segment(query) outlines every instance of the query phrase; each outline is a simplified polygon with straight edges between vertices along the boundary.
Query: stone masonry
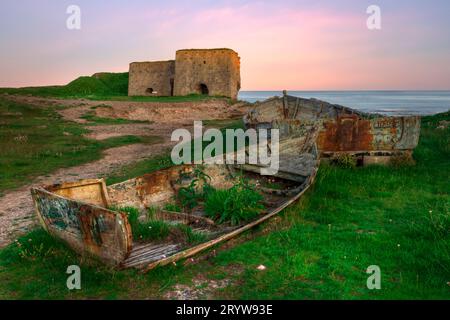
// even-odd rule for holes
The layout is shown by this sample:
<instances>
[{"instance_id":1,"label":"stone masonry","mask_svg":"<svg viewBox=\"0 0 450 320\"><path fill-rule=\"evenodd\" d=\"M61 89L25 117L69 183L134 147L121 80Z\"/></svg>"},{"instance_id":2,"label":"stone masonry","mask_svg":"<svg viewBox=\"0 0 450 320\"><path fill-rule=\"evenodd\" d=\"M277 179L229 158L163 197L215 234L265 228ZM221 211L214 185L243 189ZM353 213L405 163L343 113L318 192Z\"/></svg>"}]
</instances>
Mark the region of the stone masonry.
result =
<instances>
[{"instance_id":1,"label":"stone masonry","mask_svg":"<svg viewBox=\"0 0 450 320\"><path fill-rule=\"evenodd\" d=\"M176 60L152 62L135 62L130 64L129 77L129 96L179 96L193 94L204 94L214 96L224 96L236 99L241 86L240 75L240 58L236 52L230 49L185 49L176 52Z\"/></svg>"}]
</instances>

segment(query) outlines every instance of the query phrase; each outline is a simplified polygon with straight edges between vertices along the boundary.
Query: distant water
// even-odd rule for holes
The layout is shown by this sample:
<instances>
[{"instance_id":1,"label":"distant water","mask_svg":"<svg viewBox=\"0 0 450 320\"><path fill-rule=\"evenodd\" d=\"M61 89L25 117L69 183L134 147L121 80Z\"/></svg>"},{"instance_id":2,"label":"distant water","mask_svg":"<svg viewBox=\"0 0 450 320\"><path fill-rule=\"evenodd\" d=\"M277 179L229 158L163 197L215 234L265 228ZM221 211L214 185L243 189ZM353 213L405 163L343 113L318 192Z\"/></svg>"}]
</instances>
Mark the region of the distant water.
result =
<instances>
[{"instance_id":1,"label":"distant water","mask_svg":"<svg viewBox=\"0 0 450 320\"><path fill-rule=\"evenodd\" d=\"M366 112L378 113L388 115L428 115L443 112L450 110L450 91L288 91L289 95L305 98L314 98L336 104L338 104ZM239 94L239 99L250 102L261 101L274 96L282 96L282 91L241 91Z\"/></svg>"}]
</instances>

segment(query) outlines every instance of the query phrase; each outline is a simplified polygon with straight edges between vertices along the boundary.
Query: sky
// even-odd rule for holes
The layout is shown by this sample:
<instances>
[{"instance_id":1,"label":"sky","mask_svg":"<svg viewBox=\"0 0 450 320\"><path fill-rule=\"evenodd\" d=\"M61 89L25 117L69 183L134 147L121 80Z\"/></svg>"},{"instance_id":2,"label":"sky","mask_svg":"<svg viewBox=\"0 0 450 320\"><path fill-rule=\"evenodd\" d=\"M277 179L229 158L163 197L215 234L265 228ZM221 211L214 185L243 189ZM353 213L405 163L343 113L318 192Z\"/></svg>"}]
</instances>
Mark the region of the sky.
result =
<instances>
[{"instance_id":1,"label":"sky","mask_svg":"<svg viewBox=\"0 0 450 320\"><path fill-rule=\"evenodd\" d=\"M187 48L231 48L238 52L241 58L242 90L450 90L450 0L393 0L289 1L199 0L184 1L114 0L0 0L0 87L11 87L64 84L82 75L91 75L96 72L126 72L130 62L174 59L176 50ZM69 16L66 12L68 5L78 5L81 10L81 30L69 30L65 25ZM369 15L366 11L370 5L378 5L381 11L381 30L368 30L366 23Z\"/></svg>"}]
</instances>

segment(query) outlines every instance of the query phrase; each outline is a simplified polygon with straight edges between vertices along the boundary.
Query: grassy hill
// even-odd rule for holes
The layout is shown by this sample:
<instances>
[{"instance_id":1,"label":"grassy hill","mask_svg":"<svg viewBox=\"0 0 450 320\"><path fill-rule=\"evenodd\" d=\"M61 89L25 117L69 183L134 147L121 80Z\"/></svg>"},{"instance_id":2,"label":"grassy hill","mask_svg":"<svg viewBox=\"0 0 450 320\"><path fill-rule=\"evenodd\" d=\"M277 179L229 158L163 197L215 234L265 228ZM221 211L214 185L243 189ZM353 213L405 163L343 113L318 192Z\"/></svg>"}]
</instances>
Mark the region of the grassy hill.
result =
<instances>
[{"instance_id":1,"label":"grassy hill","mask_svg":"<svg viewBox=\"0 0 450 320\"><path fill-rule=\"evenodd\" d=\"M0 88L0 95L4 94L15 95L29 95L38 97L68 99L80 99L118 101L156 102L166 102L170 103L181 102L195 101L218 98L225 98L223 97L213 97L206 95L192 94L185 96L170 96L166 97L152 96L138 96L128 97L128 90L129 73L97 73L92 76L82 76L63 86L50 86L34 87L12 88Z\"/></svg>"},{"instance_id":2,"label":"grassy hill","mask_svg":"<svg viewBox=\"0 0 450 320\"><path fill-rule=\"evenodd\" d=\"M99 73L92 76L82 76L63 86L26 87L22 88L0 88L0 93L30 95L44 97L59 97L63 98L72 97L84 97L93 95L108 96L126 96L128 93L128 73Z\"/></svg>"}]
</instances>

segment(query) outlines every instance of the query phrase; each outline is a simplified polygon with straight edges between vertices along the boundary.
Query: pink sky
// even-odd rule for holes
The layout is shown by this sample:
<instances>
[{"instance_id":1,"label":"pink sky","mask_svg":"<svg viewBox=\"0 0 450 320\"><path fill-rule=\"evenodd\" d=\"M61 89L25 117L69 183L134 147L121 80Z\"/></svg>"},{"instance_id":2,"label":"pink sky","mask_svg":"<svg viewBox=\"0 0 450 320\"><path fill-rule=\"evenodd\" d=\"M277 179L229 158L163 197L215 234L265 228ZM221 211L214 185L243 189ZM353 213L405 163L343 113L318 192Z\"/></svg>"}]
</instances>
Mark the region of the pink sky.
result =
<instances>
[{"instance_id":1,"label":"pink sky","mask_svg":"<svg viewBox=\"0 0 450 320\"><path fill-rule=\"evenodd\" d=\"M129 62L136 61L173 59L176 49L227 47L234 49L241 57L242 90L290 90L427 89L450 89L450 42L449 23L439 19L448 5L439 1L444 8L429 8L422 5L400 5L382 4L382 30L372 32L366 28L366 8L371 3L363 1L343 1L343 6L318 4L306 0L304 5L287 1L284 5L264 2L242 1L201 1L202 5L191 5L182 1L165 5L140 1L109 5L102 0L95 3L79 0L82 13L82 30L70 31L65 28L67 4L41 0L41 6L29 8L17 7L16 1L5 0L3 13L8 12L7 16L0 15L9 31L0 31L2 50L0 54L0 86L16 86L64 84L81 75L90 75L99 71L127 71ZM29 1L30 6L40 1Z\"/></svg>"}]
</instances>

